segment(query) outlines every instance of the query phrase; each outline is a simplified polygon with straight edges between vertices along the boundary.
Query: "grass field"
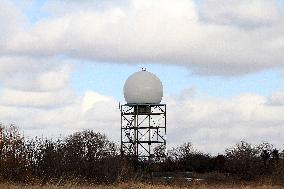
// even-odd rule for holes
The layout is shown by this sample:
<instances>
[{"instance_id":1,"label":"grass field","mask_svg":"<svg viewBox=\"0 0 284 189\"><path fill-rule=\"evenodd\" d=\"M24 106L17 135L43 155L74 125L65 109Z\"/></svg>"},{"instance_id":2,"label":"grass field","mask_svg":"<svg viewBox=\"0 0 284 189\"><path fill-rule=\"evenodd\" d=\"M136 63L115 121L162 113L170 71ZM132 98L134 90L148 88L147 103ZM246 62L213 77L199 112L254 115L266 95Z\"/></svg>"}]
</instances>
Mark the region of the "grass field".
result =
<instances>
[{"instance_id":1,"label":"grass field","mask_svg":"<svg viewBox=\"0 0 284 189\"><path fill-rule=\"evenodd\" d=\"M24 188L29 189L37 189L41 188L46 189L145 189L171 189L186 188L190 188L203 189L207 188L218 189L216 188L223 189L239 189L237 188L244 189L249 189L253 188L258 189L273 189L284 188L284 186L280 186L267 184L252 183L238 184L208 184L196 183L190 184L186 186L173 186L175 185L168 186L160 184L153 185L151 184L140 183L136 183L132 182L134 183L125 183L108 186L97 185L91 186L78 186L71 184L67 184L63 186L48 185L42 186L36 186L38 185L32 186L17 185L9 184L0 184L0 189L20 189Z\"/></svg>"}]
</instances>

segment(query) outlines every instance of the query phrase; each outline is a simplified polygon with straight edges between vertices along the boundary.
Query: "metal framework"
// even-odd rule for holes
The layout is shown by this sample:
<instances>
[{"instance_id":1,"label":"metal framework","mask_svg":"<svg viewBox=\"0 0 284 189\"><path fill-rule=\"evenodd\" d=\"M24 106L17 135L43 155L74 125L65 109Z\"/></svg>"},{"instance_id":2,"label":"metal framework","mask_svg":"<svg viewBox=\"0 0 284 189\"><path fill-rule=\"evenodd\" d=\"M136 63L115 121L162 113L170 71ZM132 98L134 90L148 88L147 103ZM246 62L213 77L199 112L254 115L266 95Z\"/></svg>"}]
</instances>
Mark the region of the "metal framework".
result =
<instances>
[{"instance_id":1,"label":"metal framework","mask_svg":"<svg viewBox=\"0 0 284 189\"><path fill-rule=\"evenodd\" d=\"M161 161L165 157L166 151L166 104L126 104L120 106L121 114L121 153L125 155L131 156L141 161L149 160L157 161Z\"/></svg>"}]
</instances>

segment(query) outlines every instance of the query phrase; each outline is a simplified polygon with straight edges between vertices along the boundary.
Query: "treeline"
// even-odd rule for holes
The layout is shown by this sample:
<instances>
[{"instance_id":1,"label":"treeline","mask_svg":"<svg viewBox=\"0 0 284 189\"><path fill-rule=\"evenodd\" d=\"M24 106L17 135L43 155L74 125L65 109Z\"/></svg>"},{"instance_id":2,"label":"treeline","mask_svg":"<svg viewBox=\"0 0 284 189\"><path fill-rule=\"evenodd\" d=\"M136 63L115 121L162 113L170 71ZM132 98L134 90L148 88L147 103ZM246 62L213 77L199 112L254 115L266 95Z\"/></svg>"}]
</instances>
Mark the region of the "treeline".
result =
<instances>
[{"instance_id":1,"label":"treeline","mask_svg":"<svg viewBox=\"0 0 284 189\"><path fill-rule=\"evenodd\" d=\"M191 143L186 143L176 148L170 150L165 162L167 171L190 171L200 173L210 173L215 172L222 173L233 179L248 181L264 179L269 179L272 181L280 182L284 182L284 150L277 149L271 144L265 142L255 146L243 141L240 142L233 147L226 149L225 154L215 156L197 151L192 147Z\"/></svg>"},{"instance_id":2,"label":"treeline","mask_svg":"<svg viewBox=\"0 0 284 189\"><path fill-rule=\"evenodd\" d=\"M200 152L193 148L190 142L172 149L167 154L163 154L165 149L155 149L160 156L164 155L163 159L150 162L138 162L125 155L121 156L117 145L109 140L105 135L89 130L75 133L67 137L54 140L52 139L37 138L26 140L16 127L12 125L8 126L0 125L0 180L5 182L9 181L27 183L37 183L64 182L69 181L95 183L106 183L106 184L140 178L144 178L148 176L153 172L171 172L190 171L200 173L221 173L242 180L253 180L263 178L271 178L272 180L284 182L284 151L274 148L270 143L263 143L257 146L253 146L245 142L241 142L234 147L226 150L226 154L215 156Z\"/></svg>"}]
</instances>

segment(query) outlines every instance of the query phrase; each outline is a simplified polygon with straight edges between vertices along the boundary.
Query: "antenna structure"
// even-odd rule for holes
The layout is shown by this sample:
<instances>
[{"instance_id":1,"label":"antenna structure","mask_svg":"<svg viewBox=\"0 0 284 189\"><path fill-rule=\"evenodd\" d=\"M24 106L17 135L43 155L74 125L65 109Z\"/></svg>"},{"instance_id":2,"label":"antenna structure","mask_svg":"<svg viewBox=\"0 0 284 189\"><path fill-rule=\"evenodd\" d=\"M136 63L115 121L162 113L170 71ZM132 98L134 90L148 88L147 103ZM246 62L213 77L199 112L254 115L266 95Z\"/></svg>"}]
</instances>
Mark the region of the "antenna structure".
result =
<instances>
[{"instance_id":1,"label":"antenna structure","mask_svg":"<svg viewBox=\"0 0 284 189\"><path fill-rule=\"evenodd\" d=\"M166 154L166 104L160 104L163 96L163 86L159 78L145 69L147 68L142 68L142 70L131 75L126 81L124 87L124 97L127 103L123 105L120 105L121 117L121 154L133 157L138 160L160 161L163 160Z\"/></svg>"},{"instance_id":2,"label":"antenna structure","mask_svg":"<svg viewBox=\"0 0 284 189\"><path fill-rule=\"evenodd\" d=\"M136 158L134 159L143 160L160 161L164 159L166 154L166 104L126 104L120 106L121 114L121 153Z\"/></svg>"}]
</instances>

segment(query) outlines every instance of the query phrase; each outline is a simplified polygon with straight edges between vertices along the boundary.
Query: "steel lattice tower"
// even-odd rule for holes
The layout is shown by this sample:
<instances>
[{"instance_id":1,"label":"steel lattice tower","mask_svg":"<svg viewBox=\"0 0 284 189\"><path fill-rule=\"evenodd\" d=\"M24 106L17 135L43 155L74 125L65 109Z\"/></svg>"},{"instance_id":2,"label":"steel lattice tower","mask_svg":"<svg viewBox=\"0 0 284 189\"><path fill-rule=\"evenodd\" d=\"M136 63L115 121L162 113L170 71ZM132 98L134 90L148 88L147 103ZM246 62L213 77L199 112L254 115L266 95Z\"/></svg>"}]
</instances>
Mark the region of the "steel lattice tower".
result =
<instances>
[{"instance_id":1,"label":"steel lattice tower","mask_svg":"<svg viewBox=\"0 0 284 189\"><path fill-rule=\"evenodd\" d=\"M120 106L121 116L121 154L127 155L135 158L138 160L161 161L165 157L166 151L166 104L126 104Z\"/></svg>"}]
</instances>

